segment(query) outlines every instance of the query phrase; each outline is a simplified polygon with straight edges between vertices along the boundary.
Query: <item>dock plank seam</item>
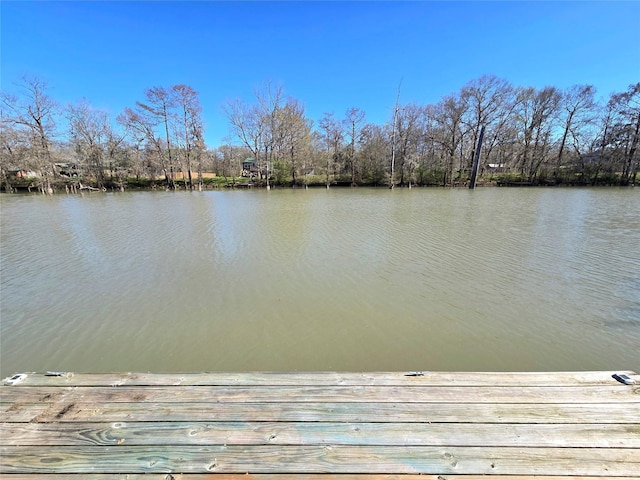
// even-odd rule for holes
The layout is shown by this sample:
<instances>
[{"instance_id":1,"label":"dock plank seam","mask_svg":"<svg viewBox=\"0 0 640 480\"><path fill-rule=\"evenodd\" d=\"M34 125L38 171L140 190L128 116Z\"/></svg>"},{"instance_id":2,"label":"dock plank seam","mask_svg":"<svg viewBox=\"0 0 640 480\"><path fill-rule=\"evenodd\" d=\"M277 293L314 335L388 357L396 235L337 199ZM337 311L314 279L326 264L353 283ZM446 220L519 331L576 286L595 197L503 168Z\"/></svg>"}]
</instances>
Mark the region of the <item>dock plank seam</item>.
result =
<instances>
[{"instance_id":1,"label":"dock plank seam","mask_svg":"<svg viewBox=\"0 0 640 480\"><path fill-rule=\"evenodd\" d=\"M546 476L546 480L589 478L637 479L640 468L640 385L617 382L610 372L568 372L554 373L431 373L411 377L403 373L342 373L152 374L73 374L57 372L49 375L29 374L16 384L0 386L0 473L7 478L55 478L73 475L97 479L158 474L165 479L194 479L215 474L219 479L236 480L248 473L258 480L284 479L293 475L302 480L350 479L409 480L418 474L432 480L480 480L478 476L507 480ZM633 372L620 372L636 382L640 377Z\"/></svg>"}]
</instances>

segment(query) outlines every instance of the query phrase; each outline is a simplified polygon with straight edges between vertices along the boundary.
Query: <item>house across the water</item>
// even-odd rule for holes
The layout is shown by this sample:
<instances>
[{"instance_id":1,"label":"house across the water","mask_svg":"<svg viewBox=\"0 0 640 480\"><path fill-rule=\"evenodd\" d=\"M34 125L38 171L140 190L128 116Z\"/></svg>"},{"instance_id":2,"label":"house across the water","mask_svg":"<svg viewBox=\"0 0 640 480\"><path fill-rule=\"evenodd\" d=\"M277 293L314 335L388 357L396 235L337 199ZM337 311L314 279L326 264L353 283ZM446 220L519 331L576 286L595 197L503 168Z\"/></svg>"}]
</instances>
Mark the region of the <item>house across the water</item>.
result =
<instances>
[{"instance_id":1,"label":"house across the water","mask_svg":"<svg viewBox=\"0 0 640 480\"><path fill-rule=\"evenodd\" d=\"M255 159L251 158L246 158L242 163L242 168L241 177L253 177L258 175L259 171L256 165Z\"/></svg>"}]
</instances>

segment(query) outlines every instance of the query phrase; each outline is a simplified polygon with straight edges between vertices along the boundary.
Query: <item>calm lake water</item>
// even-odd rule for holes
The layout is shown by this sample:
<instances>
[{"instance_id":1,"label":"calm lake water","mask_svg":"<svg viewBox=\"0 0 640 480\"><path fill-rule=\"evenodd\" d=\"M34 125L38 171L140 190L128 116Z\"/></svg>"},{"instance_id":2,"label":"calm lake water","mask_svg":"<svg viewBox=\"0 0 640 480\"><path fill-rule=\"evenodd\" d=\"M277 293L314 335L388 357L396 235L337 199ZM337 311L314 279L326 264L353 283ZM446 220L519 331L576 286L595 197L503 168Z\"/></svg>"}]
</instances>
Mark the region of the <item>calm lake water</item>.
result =
<instances>
[{"instance_id":1,"label":"calm lake water","mask_svg":"<svg viewBox=\"0 0 640 480\"><path fill-rule=\"evenodd\" d=\"M7 195L1 196L1 376L24 371L248 371L350 370L355 371L464 370L468 371L640 369L640 189L485 189L470 191L462 189L362 189L120 193L54 197Z\"/></svg>"}]
</instances>

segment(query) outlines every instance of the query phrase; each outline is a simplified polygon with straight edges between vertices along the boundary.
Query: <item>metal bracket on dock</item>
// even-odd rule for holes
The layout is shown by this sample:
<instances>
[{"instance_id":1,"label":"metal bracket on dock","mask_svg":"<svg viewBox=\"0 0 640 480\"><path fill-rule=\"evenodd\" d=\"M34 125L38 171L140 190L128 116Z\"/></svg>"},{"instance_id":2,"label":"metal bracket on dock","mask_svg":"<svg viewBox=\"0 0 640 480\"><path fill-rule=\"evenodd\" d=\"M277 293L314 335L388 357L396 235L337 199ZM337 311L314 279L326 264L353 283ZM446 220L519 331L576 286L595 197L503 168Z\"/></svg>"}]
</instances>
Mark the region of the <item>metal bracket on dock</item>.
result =
<instances>
[{"instance_id":1,"label":"metal bracket on dock","mask_svg":"<svg viewBox=\"0 0 640 480\"><path fill-rule=\"evenodd\" d=\"M4 385L8 386L15 385L19 383L26 378L27 378L27 374L15 374L14 376L8 377L3 380Z\"/></svg>"},{"instance_id":2,"label":"metal bracket on dock","mask_svg":"<svg viewBox=\"0 0 640 480\"><path fill-rule=\"evenodd\" d=\"M413 372L409 372L403 375L406 376L424 376L424 375L429 372L420 371L417 371Z\"/></svg>"},{"instance_id":3,"label":"metal bracket on dock","mask_svg":"<svg viewBox=\"0 0 640 480\"><path fill-rule=\"evenodd\" d=\"M613 378L619 382L624 384L627 385L635 385L636 381L630 377L624 374L613 374L612 377Z\"/></svg>"}]
</instances>

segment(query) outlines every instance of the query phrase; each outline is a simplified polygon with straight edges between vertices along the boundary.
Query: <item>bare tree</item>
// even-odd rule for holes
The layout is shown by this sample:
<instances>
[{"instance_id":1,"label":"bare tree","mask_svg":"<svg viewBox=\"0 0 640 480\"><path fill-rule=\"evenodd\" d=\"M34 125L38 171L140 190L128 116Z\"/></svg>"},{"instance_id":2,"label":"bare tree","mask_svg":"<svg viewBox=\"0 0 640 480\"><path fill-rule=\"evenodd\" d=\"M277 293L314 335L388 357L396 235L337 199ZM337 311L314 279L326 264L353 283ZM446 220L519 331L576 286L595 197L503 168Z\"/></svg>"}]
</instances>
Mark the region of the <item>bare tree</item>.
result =
<instances>
[{"instance_id":1,"label":"bare tree","mask_svg":"<svg viewBox=\"0 0 640 480\"><path fill-rule=\"evenodd\" d=\"M283 96L283 86L270 81L266 81L262 88L255 91L255 96L258 103L256 109L258 115L263 126L261 130L262 134L262 146L264 153L266 176L266 188L270 190L270 166L274 166L278 158L275 156L278 146L282 144L281 139L282 130L279 127L280 118L278 114L281 107Z\"/></svg>"},{"instance_id":2,"label":"bare tree","mask_svg":"<svg viewBox=\"0 0 640 480\"><path fill-rule=\"evenodd\" d=\"M231 131L251 153L254 158L257 163L262 149L263 131L266 127L256 107L245 103L239 100L228 102L224 107L225 113L230 124Z\"/></svg>"},{"instance_id":3,"label":"bare tree","mask_svg":"<svg viewBox=\"0 0 640 480\"><path fill-rule=\"evenodd\" d=\"M203 137L203 125L201 116L202 108L199 101L198 93L189 86L185 85L176 85L172 87L176 105L179 109L180 125L178 137L182 144L182 148L184 153L185 165L188 175L188 188L193 191L192 164L193 159L200 160L204 146ZM199 188L202 189L202 175L201 168L199 168Z\"/></svg>"},{"instance_id":4,"label":"bare tree","mask_svg":"<svg viewBox=\"0 0 640 480\"><path fill-rule=\"evenodd\" d=\"M356 186L358 173L356 150L356 145L361 134L361 130L365 119L365 112L357 108L351 108L346 111L344 122L346 135L349 141L347 151L347 160L351 178L351 184Z\"/></svg>"},{"instance_id":5,"label":"bare tree","mask_svg":"<svg viewBox=\"0 0 640 480\"><path fill-rule=\"evenodd\" d=\"M156 136L154 120L150 118L142 112L126 107L123 113L117 117L117 122L124 126L127 131L128 136L134 139L134 144L137 145L137 154L144 163L144 168L148 173L153 181L156 175L157 170L160 169L164 175L168 187L169 185L169 174L164 156L163 145L163 140Z\"/></svg>"},{"instance_id":6,"label":"bare tree","mask_svg":"<svg viewBox=\"0 0 640 480\"><path fill-rule=\"evenodd\" d=\"M522 136L522 145L520 157L520 163L521 173L526 174L531 182L537 174L539 167L546 158L553 128L552 121L557 113L561 98L560 92L554 87L546 87L538 91L532 87L519 89L517 100L519 107L519 119Z\"/></svg>"},{"instance_id":7,"label":"bare tree","mask_svg":"<svg viewBox=\"0 0 640 480\"><path fill-rule=\"evenodd\" d=\"M441 133L441 129L437 120L438 111L434 105L427 105L423 107L423 115L421 121L422 138L420 140L418 162L416 166L416 182L422 185L429 184L437 184L441 183L443 167L443 155L437 137Z\"/></svg>"},{"instance_id":8,"label":"bare tree","mask_svg":"<svg viewBox=\"0 0 640 480\"><path fill-rule=\"evenodd\" d=\"M146 122L155 127L159 125L164 128L168 166L168 173L165 167L165 175L167 183L167 187L173 191L175 188L175 176L170 131L170 123L172 119L171 109L175 106L176 102L173 90L169 88L159 87L153 87L145 91L146 103L140 102L135 102L138 108Z\"/></svg>"},{"instance_id":9,"label":"bare tree","mask_svg":"<svg viewBox=\"0 0 640 480\"><path fill-rule=\"evenodd\" d=\"M472 135L470 153L468 157L466 167L470 168L474 156L480 130L483 125L490 130L495 123L499 123L504 113L512 98L513 87L507 80L491 75L486 75L468 83L462 88L461 97L467 104L467 109L465 117L465 122Z\"/></svg>"},{"instance_id":10,"label":"bare tree","mask_svg":"<svg viewBox=\"0 0 640 480\"><path fill-rule=\"evenodd\" d=\"M610 103L616 113L617 121L614 127L619 145L624 151L623 161L620 181L621 185L626 185L635 180L638 168L638 159L637 151L640 138L640 82L628 87L627 91L612 95Z\"/></svg>"},{"instance_id":11,"label":"bare tree","mask_svg":"<svg viewBox=\"0 0 640 480\"><path fill-rule=\"evenodd\" d=\"M0 180L4 186L5 191L12 193L14 189L11 183L10 173L11 169L17 175L23 175L30 170L28 151L29 153L30 136L25 130L17 128L7 120L4 103L0 103Z\"/></svg>"},{"instance_id":12,"label":"bare tree","mask_svg":"<svg viewBox=\"0 0 640 480\"><path fill-rule=\"evenodd\" d=\"M116 131L110 124L107 132L106 147L107 156L109 163L109 167L112 183L114 180L114 168L117 185L122 192L125 187L125 182L129 175L131 169L135 164L134 158L137 159L137 148L127 142L126 132L122 131Z\"/></svg>"},{"instance_id":13,"label":"bare tree","mask_svg":"<svg viewBox=\"0 0 640 480\"><path fill-rule=\"evenodd\" d=\"M27 130L29 140L29 154L33 160L42 178L40 187L43 194L53 194L52 181L56 174L55 166L52 157L51 147L55 133L55 117L58 108L56 102L46 93L47 83L36 77L24 77L18 85L20 92L19 96L2 92L1 97L6 116L2 120L17 129Z\"/></svg>"},{"instance_id":14,"label":"bare tree","mask_svg":"<svg viewBox=\"0 0 640 480\"><path fill-rule=\"evenodd\" d=\"M107 113L93 108L85 98L74 105L67 105L66 114L69 124L70 137L80 161L84 163L87 169L96 180L97 188L103 188L105 183L103 158L106 145L111 130Z\"/></svg>"},{"instance_id":15,"label":"bare tree","mask_svg":"<svg viewBox=\"0 0 640 480\"><path fill-rule=\"evenodd\" d=\"M562 94L562 108L564 116L564 125L553 175L557 179L562 163L568 138L571 134L577 140L579 130L593 121L593 117L595 104L594 100L595 88L590 85L576 85L571 87Z\"/></svg>"},{"instance_id":16,"label":"bare tree","mask_svg":"<svg viewBox=\"0 0 640 480\"><path fill-rule=\"evenodd\" d=\"M310 147L311 121L305 117L304 109L304 105L296 99L288 98L285 104L278 113L278 124L279 132L278 136L281 140L279 144L287 155L292 179L292 185L296 186L298 179L298 169L308 155ZM302 164L303 174L305 169Z\"/></svg>"},{"instance_id":17,"label":"bare tree","mask_svg":"<svg viewBox=\"0 0 640 480\"><path fill-rule=\"evenodd\" d=\"M215 170L217 174L222 176L228 184L230 183L227 177L234 177L239 174L241 168L240 165L240 161L246 157L248 148L244 147L235 146L230 143L226 143L210 152L215 166Z\"/></svg>"},{"instance_id":18,"label":"bare tree","mask_svg":"<svg viewBox=\"0 0 640 480\"><path fill-rule=\"evenodd\" d=\"M443 156L446 160L445 169L445 174L443 180L443 185L453 185L453 171L455 159L462 144L463 137L466 133L464 126L463 119L468 105L460 97L452 96L446 96L440 103L436 105L433 114L438 130L434 137L443 150ZM462 163L463 156L459 156Z\"/></svg>"},{"instance_id":19,"label":"bare tree","mask_svg":"<svg viewBox=\"0 0 640 480\"><path fill-rule=\"evenodd\" d=\"M509 87L501 99L501 104L499 108L495 113L494 121L488 123L483 143L483 155L487 163L493 162L494 166L503 170L510 166L514 161L516 153L514 147L518 142L518 137L516 123L516 113L518 105L516 97L516 91L513 87Z\"/></svg>"},{"instance_id":20,"label":"bare tree","mask_svg":"<svg viewBox=\"0 0 640 480\"><path fill-rule=\"evenodd\" d=\"M397 169L400 173L400 186L404 186L407 180L411 184L411 173L415 164L420 143L422 136L421 122L424 116L424 112L423 108L415 104L410 104L398 109L396 117L397 143L395 149Z\"/></svg>"},{"instance_id":21,"label":"bare tree","mask_svg":"<svg viewBox=\"0 0 640 480\"><path fill-rule=\"evenodd\" d=\"M388 183L389 179L388 153L391 146L388 133L385 128L372 124L367 124L362 127L361 142L361 168L364 182L375 185L382 185Z\"/></svg>"},{"instance_id":22,"label":"bare tree","mask_svg":"<svg viewBox=\"0 0 640 480\"><path fill-rule=\"evenodd\" d=\"M305 116L303 104L298 100L290 97L285 100L282 86L267 82L263 87L255 92L256 103L252 105L238 100L227 103L224 109L231 126L231 131L254 156L261 173L265 171L266 187L270 188L270 177L273 172L276 182L284 183L289 174L294 185L298 182L300 166L304 172L306 159L310 155L312 122Z\"/></svg>"},{"instance_id":23,"label":"bare tree","mask_svg":"<svg viewBox=\"0 0 640 480\"><path fill-rule=\"evenodd\" d=\"M153 87L145 91L146 102L136 102L136 109L126 108L118 118L118 122L125 126L136 139L145 139L148 145L152 147L165 177L167 188L172 190L176 188L175 179L175 170L171 131L175 131L176 113L172 110L177 106L176 92L182 89L158 87ZM187 95L186 90L183 94Z\"/></svg>"},{"instance_id":24,"label":"bare tree","mask_svg":"<svg viewBox=\"0 0 640 480\"><path fill-rule=\"evenodd\" d=\"M341 162L341 153L343 146L344 135L342 123L335 119L334 113L325 113L320 121L319 125L323 132L322 136L326 147L329 153L326 158L326 187L330 189L331 177L335 178L336 166Z\"/></svg>"},{"instance_id":25,"label":"bare tree","mask_svg":"<svg viewBox=\"0 0 640 480\"><path fill-rule=\"evenodd\" d=\"M256 90L255 95L258 104L251 105L239 100L228 102L224 109L231 126L231 131L253 154L259 169L261 177L265 177L267 189L270 189L270 171L273 165L278 140L278 136L281 132L278 113L281 107L282 87L267 83L263 90Z\"/></svg>"},{"instance_id":26,"label":"bare tree","mask_svg":"<svg viewBox=\"0 0 640 480\"><path fill-rule=\"evenodd\" d=\"M395 102L394 111L391 128L392 131L391 136L391 162L389 176L389 188L393 189L395 185L395 178L396 150L396 130L399 111L399 106L400 94L401 90L402 78L399 83Z\"/></svg>"}]
</instances>

